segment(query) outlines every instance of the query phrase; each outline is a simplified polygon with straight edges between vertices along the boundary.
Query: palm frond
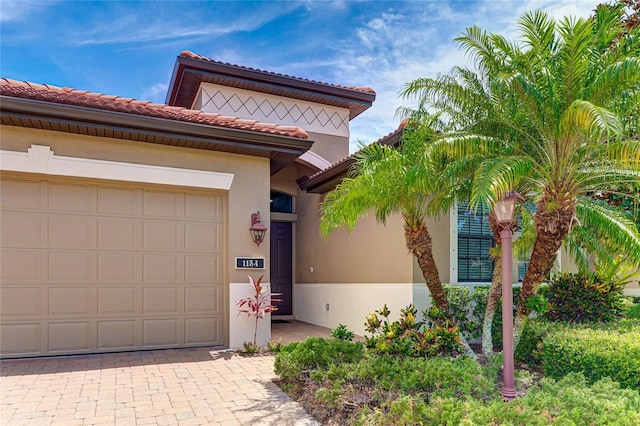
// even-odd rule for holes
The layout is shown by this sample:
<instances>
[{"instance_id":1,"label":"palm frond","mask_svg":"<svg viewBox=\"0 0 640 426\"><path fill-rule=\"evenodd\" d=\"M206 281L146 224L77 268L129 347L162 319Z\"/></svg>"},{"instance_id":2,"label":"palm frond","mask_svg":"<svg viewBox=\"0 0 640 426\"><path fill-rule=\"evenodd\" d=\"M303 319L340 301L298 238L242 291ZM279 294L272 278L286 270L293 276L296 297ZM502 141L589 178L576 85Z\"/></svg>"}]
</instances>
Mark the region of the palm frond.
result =
<instances>
[{"instance_id":1,"label":"palm frond","mask_svg":"<svg viewBox=\"0 0 640 426\"><path fill-rule=\"evenodd\" d=\"M608 247L615 250L614 252L623 253L635 263L640 264L640 234L635 224L631 218L619 210L610 206L598 202L588 197L581 197L577 206L576 212L576 216L582 226L590 230L595 235L608 242Z\"/></svg>"},{"instance_id":2,"label":"palm frond","mask_svg":"<svg viewBox=\"0 0 640 426\"><path fill-rule=\"evenodd\" d=\"M613 112L583 100L577 99L566 109L561 118L558 131L559 135L570 133L581 132L587 135L587 137L597 139L602 136L614 135L619 136L623 133L623 124L619 117Z\"/></svg>"},{"instance_id":3,"label":"palm frond","mask_svg":"<svg viewBox=\"0 0 640 426\"><path fill-rule=\"evenodd\" d=\"M475 210L479 205L491 207L504 195L519 185L521 181L529 175L532 163L527 157L507 157L505 158L491 158L484 161L475 172L472 194L470 201L470 207Z\"/></svg>"}]
</instances>

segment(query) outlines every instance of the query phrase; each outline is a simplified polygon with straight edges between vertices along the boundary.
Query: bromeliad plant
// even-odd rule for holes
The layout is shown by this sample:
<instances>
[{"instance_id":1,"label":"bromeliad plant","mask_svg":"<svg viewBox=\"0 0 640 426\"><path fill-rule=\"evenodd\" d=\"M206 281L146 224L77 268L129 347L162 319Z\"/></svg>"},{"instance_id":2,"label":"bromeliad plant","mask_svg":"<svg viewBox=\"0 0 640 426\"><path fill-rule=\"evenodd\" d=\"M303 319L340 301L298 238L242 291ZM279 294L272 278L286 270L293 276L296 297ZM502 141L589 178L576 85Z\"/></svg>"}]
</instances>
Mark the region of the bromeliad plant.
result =
<instances>
[{"instance_id":1,"label":"bromeliad plant","mask_svg":"<svg viewBox=\"0 0 640 426\"><path fill-rule=\"evenodd\" d=\"M250 283L254 290L254 294L250 297L244 298L235 302L238 307L238 315L243 314L243 313L255 318L255 323L253 340L251 344L245 343L245 348L257 348L257 339L258 321L263 318L266 314L274 312L278 309L273 303L283 301L280 299L276 299L271 296L281 295L277 293L269 294L268 288L261 286L261 282L264 276L265 275L261 275L256 282L251 276L248 276Z\"/></svg>"}]
</instances>

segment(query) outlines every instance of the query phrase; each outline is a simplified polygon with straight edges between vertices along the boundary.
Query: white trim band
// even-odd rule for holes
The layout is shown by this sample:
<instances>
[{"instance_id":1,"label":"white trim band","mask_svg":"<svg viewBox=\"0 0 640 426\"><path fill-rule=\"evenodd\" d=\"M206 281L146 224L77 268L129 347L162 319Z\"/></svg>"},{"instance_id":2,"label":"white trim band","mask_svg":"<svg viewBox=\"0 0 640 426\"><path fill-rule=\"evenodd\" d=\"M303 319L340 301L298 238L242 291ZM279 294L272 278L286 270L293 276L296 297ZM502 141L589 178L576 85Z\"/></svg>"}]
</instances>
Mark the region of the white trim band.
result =
<instances>
[{"instance_id":1,"label":"white trim band","mask_svg":"<svg viewBox=\"0 0 640 426\"><path fill-rule=\"evenodd\" d=\"M149 165L74 157L56 156L49 146L39 145L31 145L27 153L14 151L0 150L0 170L34 173L53 175L115 180L122 181L161 184L214 189L230 190L235 174L227 173Z\"/></svg>"}]
</instances>

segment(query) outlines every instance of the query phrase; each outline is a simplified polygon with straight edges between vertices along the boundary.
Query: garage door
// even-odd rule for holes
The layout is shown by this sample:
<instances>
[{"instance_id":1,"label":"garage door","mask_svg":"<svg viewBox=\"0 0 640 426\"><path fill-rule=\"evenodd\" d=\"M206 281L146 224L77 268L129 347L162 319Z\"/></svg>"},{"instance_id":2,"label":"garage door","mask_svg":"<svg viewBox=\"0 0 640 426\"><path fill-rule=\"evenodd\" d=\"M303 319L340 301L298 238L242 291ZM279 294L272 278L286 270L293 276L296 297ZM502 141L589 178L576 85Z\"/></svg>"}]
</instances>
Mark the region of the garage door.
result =
<instances>
[{"instance_id":1,"label":"garage door","mask_svg":"<svg viewBox=\"0 0 640 426\"><path fill-rule=\"evenodd\" d=\"M226 193L207 190L190 190L85 181L36 179L12 175L1 182L1 320L0 351L3 357L34 356L225 344L224 225Z\"/></svg>"}]
</instances>

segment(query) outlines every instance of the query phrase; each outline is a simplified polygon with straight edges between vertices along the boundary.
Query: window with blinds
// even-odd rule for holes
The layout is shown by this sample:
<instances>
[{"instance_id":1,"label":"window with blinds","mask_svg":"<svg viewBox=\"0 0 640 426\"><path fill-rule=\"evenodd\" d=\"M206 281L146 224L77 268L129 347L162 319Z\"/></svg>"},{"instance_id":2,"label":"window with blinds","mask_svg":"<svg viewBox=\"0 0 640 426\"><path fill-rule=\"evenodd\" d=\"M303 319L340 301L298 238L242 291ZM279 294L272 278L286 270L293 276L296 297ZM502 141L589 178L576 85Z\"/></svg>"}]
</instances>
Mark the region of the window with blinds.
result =
<instances>
[{"instance_id":1,"label":"window with blinds","mask_svg":"<svg viewBox=\"0 0 640 426\"><path fill-rule=\"evenodd\" d=\"M492 232L488 222L488 211L479 209L475 214L468 210L468 202L459 202L458 207L458 282L488 282L492 281L493 263L489 256L489 249L495 246ZM522 281L526 272L529 262L520 260L517 264L517 276L518 282Z\"/></svg>"},{"instance_id":2,"label":"window with blinds","mask_svg":"<svg viewBox=\"0 0 640 426\"><path fill-rule=\"evenodd\" d=\"M489 256L489 249L494 246L493 235L487 219L487 212L479 210L475 214L468 209L468 203L461 201L458 205L458 282L490 282L492 278L493 263Z\"/></svg>"}]
</instances>

